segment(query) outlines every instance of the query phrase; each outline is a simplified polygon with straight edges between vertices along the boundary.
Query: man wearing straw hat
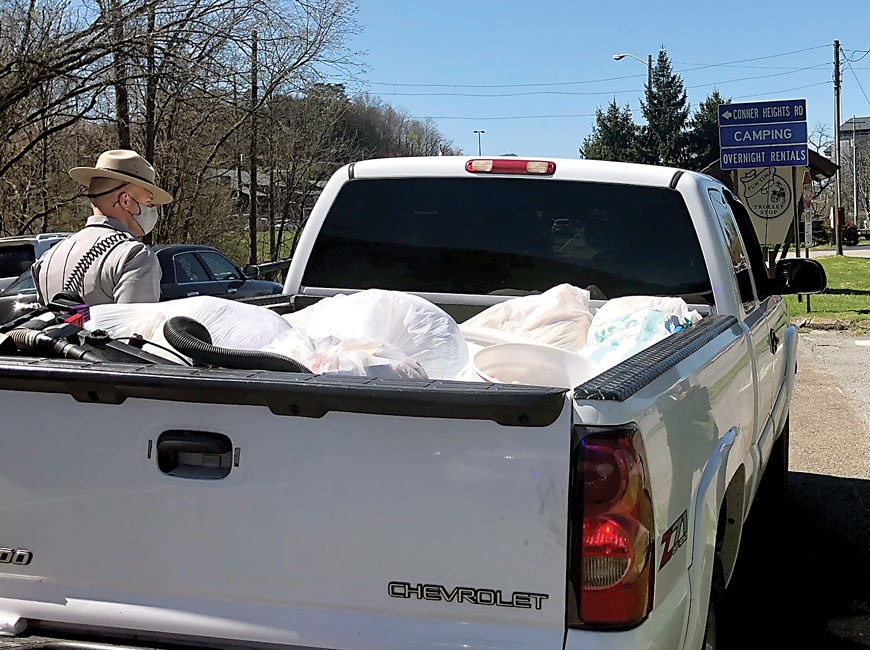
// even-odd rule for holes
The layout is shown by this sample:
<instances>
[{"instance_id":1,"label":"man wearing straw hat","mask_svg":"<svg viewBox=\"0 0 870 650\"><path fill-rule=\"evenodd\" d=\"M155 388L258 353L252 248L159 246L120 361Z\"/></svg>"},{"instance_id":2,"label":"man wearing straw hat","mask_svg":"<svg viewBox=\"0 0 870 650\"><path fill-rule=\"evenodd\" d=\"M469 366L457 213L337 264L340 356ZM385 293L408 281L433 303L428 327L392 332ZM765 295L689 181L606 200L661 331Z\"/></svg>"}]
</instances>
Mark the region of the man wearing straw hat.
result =
<instances>
[{"instance_id":1,"label":"man wearing straw hat","mask_svg":"<svg viewBox=\"0 0 870 650\"><path fill-rule=\"evenodd\" d=\"M69 171L72 178L86 187L93 211L84 228L47 251L33 266L32 271L41 303L45 304L61 293L73 294L89 305L114 303L155 302L159 301L161 272L157 258L153 251L139 240L154 228L158 214L155 206L172 202L172 196L155 185L155 172L151 164L133 150L113 150L102 153L93 167L77 167Z\"/></svg>"}]
</instances>

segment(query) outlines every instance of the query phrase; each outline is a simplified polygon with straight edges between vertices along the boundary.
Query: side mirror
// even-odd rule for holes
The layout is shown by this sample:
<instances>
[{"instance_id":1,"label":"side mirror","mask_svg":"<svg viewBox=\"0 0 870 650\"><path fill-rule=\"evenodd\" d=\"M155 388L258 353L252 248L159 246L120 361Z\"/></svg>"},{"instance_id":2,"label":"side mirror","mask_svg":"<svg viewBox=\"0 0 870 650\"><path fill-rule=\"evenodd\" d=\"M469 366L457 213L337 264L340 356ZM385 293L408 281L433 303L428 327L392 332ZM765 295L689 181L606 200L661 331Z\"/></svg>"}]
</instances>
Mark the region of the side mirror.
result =
<instances>
[{"instance_id":1,"label":"side mirror","mask_svg":"<svg viewBox=\"0 0 870 650\"><path fill-rule=\"evenodd\" d=\"M250 279L254 279L258 278L260 274L260 268L256 265L247 265L243 270L246 277Z\"/></svg>"},{"instance_id":2,"label":"side mirror","mask_svg":"<svg viewBox=\"0 0 870 650\"><path fill-rule=\"evenodd\" d=\"M789 258L777 262L774 276L771 280L771 293L783 295L790 294L811 294L820 293L827 288L827 279L825 271L821 264L815 260L803 258Z\"/></svg>"}]
</instances>

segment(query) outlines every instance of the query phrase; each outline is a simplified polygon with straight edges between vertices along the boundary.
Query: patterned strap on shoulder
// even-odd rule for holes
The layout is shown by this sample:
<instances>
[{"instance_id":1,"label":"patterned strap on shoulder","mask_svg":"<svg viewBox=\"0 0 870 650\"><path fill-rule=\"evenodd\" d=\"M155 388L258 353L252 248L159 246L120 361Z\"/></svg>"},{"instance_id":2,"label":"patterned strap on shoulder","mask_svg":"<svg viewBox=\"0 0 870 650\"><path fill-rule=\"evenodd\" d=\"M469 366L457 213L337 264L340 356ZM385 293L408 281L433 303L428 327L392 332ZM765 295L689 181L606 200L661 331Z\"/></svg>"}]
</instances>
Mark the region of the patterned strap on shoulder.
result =
<instances>
[{"instance_id":1,"label":"patterned strap on shoulder","mask_svg":"<svg viewBox=\"0 0 870 650\"><path fill-rule=\"evenodd\" d=\"M85 275L94 263L118 245L126 241L134 241L130 236L120 232L117 232L98 241L81 257L63 285L63 291L74 293L82 298L83 285Z\"/></svg>"}]
</instances>

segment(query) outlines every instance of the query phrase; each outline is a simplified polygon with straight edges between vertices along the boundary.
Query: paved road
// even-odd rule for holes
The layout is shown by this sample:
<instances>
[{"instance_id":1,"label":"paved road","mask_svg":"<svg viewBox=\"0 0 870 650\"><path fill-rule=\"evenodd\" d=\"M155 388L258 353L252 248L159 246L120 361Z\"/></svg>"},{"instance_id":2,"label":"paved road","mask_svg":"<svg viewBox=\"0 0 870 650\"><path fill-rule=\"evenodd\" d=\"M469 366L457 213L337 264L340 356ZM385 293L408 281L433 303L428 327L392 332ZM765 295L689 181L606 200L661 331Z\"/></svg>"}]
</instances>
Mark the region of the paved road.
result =
<instances>
[{"instance_id":1,"label":"paved road","mask_svg":"<svg viewBox=\"0 0 870 650\"><path fill-rule=\"evenodd\" d=\"M734 647L839 650L870 649L870 419L870 347L856 345L857 339L843 332L811 332L800 336L799 367L791 415L790 481L791 489L787 513L782 521L758 521L751 514L744 548L746 552L734 575L730 628L737 630L742 641ZM749 631L758 627L765 629L765 639Z\"/></svg>"},{"instance_id":2,"label":"paved road","mask_svg":"<svg viewBox=\"0 0 870 650\"><path fill-rule=\"evenodd\" d=\"M861 257L865 258L870 257L870 244L862 244L852 247L844 247L843 252L844 256L851 257ZM835 254L835 250L822 250L810 249L810 257L814 259L817 258L830 256ZM801 250L801 257L806 256L803 247ZM790 256L793 256L793 252Z\"/></svg>"}]
</instances>

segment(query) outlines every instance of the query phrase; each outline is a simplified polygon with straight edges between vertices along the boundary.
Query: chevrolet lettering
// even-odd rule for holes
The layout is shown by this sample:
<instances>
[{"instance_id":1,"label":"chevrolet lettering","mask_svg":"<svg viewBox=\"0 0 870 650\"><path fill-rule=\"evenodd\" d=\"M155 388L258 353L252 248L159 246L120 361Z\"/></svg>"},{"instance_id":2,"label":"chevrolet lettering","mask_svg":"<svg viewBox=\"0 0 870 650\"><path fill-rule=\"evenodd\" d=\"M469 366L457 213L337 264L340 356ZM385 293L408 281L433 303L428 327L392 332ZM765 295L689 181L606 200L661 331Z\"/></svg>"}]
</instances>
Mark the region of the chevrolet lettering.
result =
<instances>
[{"instance_id":1,"label":"chevrolet lettering","mask_svg":"<svg viewBox=\"0 0 870 650\"><path fill-rule=\"evenodd\" d=\"M406 582L389 582L387 591L392 598L406 599L415 598L419 600L450 602L489 606L540 610L544 600L548 599L550 595L528 592L513 592L509 598L504 597L502 590L465 587L455 587L449 590L442 585L432 584L414 584Z\"/></svg>"}]
</instances>

